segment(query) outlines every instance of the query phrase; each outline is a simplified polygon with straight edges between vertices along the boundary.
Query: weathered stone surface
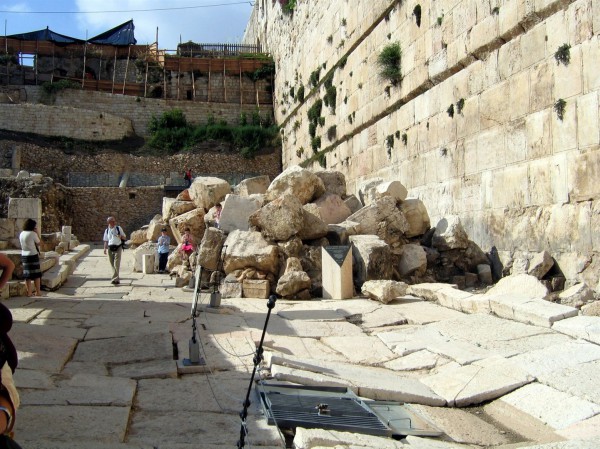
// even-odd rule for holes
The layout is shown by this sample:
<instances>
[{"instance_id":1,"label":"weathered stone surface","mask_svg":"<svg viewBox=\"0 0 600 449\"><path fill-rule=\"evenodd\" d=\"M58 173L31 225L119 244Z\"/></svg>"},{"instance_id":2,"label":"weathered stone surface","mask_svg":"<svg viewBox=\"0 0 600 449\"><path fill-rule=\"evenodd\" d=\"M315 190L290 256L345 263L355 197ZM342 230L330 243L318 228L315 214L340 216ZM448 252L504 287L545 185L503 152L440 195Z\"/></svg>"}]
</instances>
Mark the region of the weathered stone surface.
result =
<instances>
[{"instance_id":1,"label":"weathered stone surface","mask_svg":"<svg viewBox=\"0 0 600 449\"><path fill-rule=\"evenodd\" d=\"M517 293L488 294L489 292L482 296L489 301L490 310L499 317L510 319L521 322L546 327L551 327L554 322L578 315L578 309L554 303L537 298L533 298ZM528 276L526 275L516 275L519 276Z\"/></svg>"},{"instance_id":2,"label":"weathered stone surface","mask_svg":"<svg viewBox=\"0 0 600 449\"><path fill-rule=\"evenodd\" d=\"M559 301L561 304L581 309L582 306L594 300L594 294L592 290L584 283L578 283L560 293L559 296Z\"/></svg>"},{"instance_id":3,"label":"weathered stone surface","mask_svg":"<svg viewBox=\"0 0 600 449\"><path fill-rule=\"evenodd\" d=\"M346 183L345 176L342 172L333 170L319 170L314 172L316 176L320 178L323 182L325 190L325 194L333 194L345 198L346 194Z\"/></svg>"},{"instance_id":4,"label":"weathered stone surface","mask_svg":"<svg viewBox=\"0 0 600 449\"><path fill-rule=\"evenodd\" d=\"M225 278L221 284L219 289L221 293L223 299L230 298L241 298L243 295L242 287L242 283L238 281L236 277L229 273Z\"/></svg>"},{"instance_id":5,"label":"weathered stone surface","mask_svg":"<svg viewBox=\"0 0 600 449\"><path fill-rule=\"evenodd\" d=\"M292 271L303 271L303 270L300 259L296 257L288 257L287 261L286 259L285 273Z\"/></svg>"},{"instance_id":6,"label":"weathered stone surface","mask_svg":"<svg viewBox=\"0 0 600 449\"><path fill-rule=\"evenodd\" d=\"M309 429L298 427L293 442L295 449L331 448L350 449L372 448L385 449L401 449L406 446L401 442L386 438L340 431L319 429Z\"/></svg>"},{"instance_id":7,"label":"weathered stone surface","mask_svg":"<svg viewBox=\"0 0 600 449\"><path fill-rule=\"evenodd\" d=\"M301 291L310 288L311 284L311 280L307 273L303 271L289 271L279 278L275 292L284 297L291 297Z\"/></svg>"},{"instance_id":8,"label":"weathered stone surface","mask_svg":"<svg viewBox=\"0 0 600 449\"><path fill-rule=\"evenodd\" d=\"M190 228L190 233L195 240L197 242L201 241L205 230L204 215L204 209L198 208L172 218L169 222L170 228L174 238L179 245L182 241L182 236L186 228Z\"/></svg>"},{"instance_id":9,"label":"weathered stone surface","mask_svg":"<svg viewBox=\"0 0 600 449\"><path fill-rule=\"evenodd\" d=\"M161 229L168 228L167 222L163 220L161 215L155 215L150 222L147 229L146 240L151 241L156 241L161 234Z\"/></svg>"},{"instance_id":10,"label":"weathered stone surface","mask_svg":"<svg viewBox=\"0 0 600 449\"><path fill-rule=\"evenodd\" d=\"M597 388L597 374L600 367L600 360L596 360L590 362L574 365L563 369L548 373L541 374L538 378L539 382L555 389L594 403L600 405L600 389Z\"/></svg>"},{"instance_id":11,"label":"weathered stone surface","mask_svg":"<svg viewBox=\"0 0 600 449\"><path fill-rule=\"evenodd\" d=\"M207 211L218 202L222 202L227 194L231 193L231 187L228 182L222 179L214 177L196 177L188 189L190 198L197 207Z\"/></svg>"},{"instance_id":12,"label":"weathered stone surface","mask_svg":"<svg viewBox=\"0 0 600 449\"><path fill-rule=\"evenodd\" d=\"M277 244L283 254L287 257L295 257L299 256L302 250L303 245L301 239L297 237L294 237L289 240L284 242L278 242Z\"/></svg>"},{"instance_id":13,"label":"weathered stone surface","mask_svg":"<svg viewBox=\"0 0 600 449\"><path fill-rule=\"evenodd\" d=\"M485 295L489 296L501 294L518 294L523 297L536 298L543 298L548 294L548 290L545 285L540 282L536 277L525 274L518 274L502 278L498 283L485 293Z\"/></svg>"},{"instance_id":14,"label":"weathered stone surface","mask_svg":"<svg viewBox=\"0 0 600 449\"><path fill-rule=\"evenodd\" d=\"M424 204L420 199L412 198L408 198L400 203L400 209L408 223L408 229L405 233L406 236L410 238L415 236L422 235L429 229L431 225L429 216L426 208Z\"/></svg>"},{"instance_id":15,"label":"weathered stone surface","mask_svg":"<svg viewBox=\"0 0 600 449\"><path fill-rule=\"evenodd\" d=\"M234 194L241 196L247 196L255 194L264 194L266 193L270 183L270 179L267 175L259 176L242 180L239 184L234 187Z\"/></svg>"},{"instance_id":16,"label":"weathered stone surface","mask_svg":"<svg viewBox=\"0 0 600 449\"><path fill-rule=\"evenodd\" d=\"M181 215L192 210L196 209L196 205L192 201L188 201L174 200L165 197L163 200L163 220L167 221L176 216ZM172 200L170 201L164 201L166 200Z\"/></svg>"},{"instance_id":17,"label":"weathered stone surface","mask_svg":"<svg viewBox=\"0 0 600 449\"><path fill-rule=\"evenodd\" d=\"M372 280L364 283L361 288L362 293L368 296L369 298L386 304L395 299L406 294L408 286L406 283L389 280Z\"/></svg>"},{"instance_id":18,"label":"weathered stone surface","mask_svg":"<svg viewBox=\"0 0 600 449\"><path fill-rule=\"evenodd\" d=\"M211 270L215 270L219 267L223 245L226 239L226 236L224 232L218 229L210 227L206 230L198 249L198 263L203 267Z\"/></svg>"},{"instance_id":19,"label":"weathered stone surface","mask_svg":"<svg viewBox=\"0 0 600 449\"><path fill-rule=\"evenodd\" d=\"M302 209L303 224L297 234L301 240L315 240L326 236L328 232L328 227L326 223L317 216L311 213L306 210Z\"/></svg>"},{"instance_id":20,"label":"weathered stone surface","mask_svg":"<svg viewBox=\"0 0 600 449\"><path fill-rule=\"evenodd\" d=\"M240 195L228 194L222 204L222 210L220 218L219 228L228 233L237 229L245 231L249 230L249 224L248 220L251 214L255 212L261 208L262 204L257 198L244 196Z\"/></svg>"},{"instance_id":21,"label":"weathered stone surface","mask_svg":"<svg viewBox=\"0 0 600 449\"><path fill-rule=\"evenodd\" d=\"M583 315L600 317L600 301L597 300L589 304L585 305L581 308L581 312Z\"/></svg>"},{"instance_id":22,"label":"weathered stone surface","mask_svg":"<svg viewBox=\"0 0 600 449\"><path fill-rule=\"evenodd\" d=\"M313 203L317 209L316 215L324 222L327 224L337 224L347 219L352 213L350 209L338 194L325 194L318 199ZM307 205L303 206L306 208Z\"/></svg>"},{"instance_id":23,"label":"weathered stone surface","mask_svg":"<svg viewBox=\"0 0 600 449\"><path fill-rule=\"evenodd\" d=\"M235 270L251 267L275 274L279 273L278 247L267 243L260 232L252 231L240 231L236 230L229 234L225 242L227 246L227 252L224 258L224 271L228 274Z\"/></svg>"},{"instance_id":24,"label":"weathered stone surface","mask_svg":"<svg viewBox=\"0 0 600 449\"><path fill-rule=\"evenodd\" d=\"M406 244L401 247L400 257L398 267L398 271L401 276L406 276L415 273L418 275L424 274L427 268L427 256L423 246L416 244Z\"/></svg>"},{"instance_id":25,"label":"weathered stone surface","mask_svg":"<svg viewBox=\"0 0 600 449\"><path fill-rule=\"evenodd\" d=\"M348 242L348 237L351 235L356 235L358 232L358 223L349 221L345 221L338 224L328 225L328 230L327 237L331 245L346 245Z\"/></svg>"},{"instance_id":26,"label":"weathered stone surface","mask_svg":"<svg viewBox=\"0 0 600 449\"><path fill-rule=\"evenodd\" d=\"M499 357L476 361L469 365L463 366L452 364L441 367L436 374L423 379L424 383L447 401L448 405L462 407L483 402L500 397L534 380L528 373L509 360Z\"/></svg>"},{"instance_id":27,"label":"weathered stone surface","mask_svg":"<svg viewBox=\"0 0 600 449\"><path fill-rule=\"evenodd\" d=\"M130 236L130 241L132 245L137 246L147 242L147 230L139 229L141 230L136 230L131 233Z\"/></svg>"},{"instance_id":28,"label":"weathered stone surface","mask_svg":"<svg viewBox=\"0 0 600 449\"><path fill-rule=\"evenodd\" d=\"M296 234L302 229L304 222L304 217L302 205L297 198L293 195L287 193L280 196L252 214L248 220L250 225L259 229L265 238L280 241L285 241Z\"/></svg>"},{"instance_id":29,"label":"weathered stone surface","mask_svg":"<svg viewBox=\"0 0 600 449\"><path fill-rule=\"evenodd\" d=\"M354 282L357 287L361 287L365 281L381 279L392 279L393 267L391 253L389 246L376 235L357 235L349 237L349 241L353 244L353 257L354 263L353 270Z\"/></svg>"},{"instance_id":30,"label":"weathered stone surface","mask_svg":"<svg viewBox=\"0 0 600 449\"><path fill-rule=\"evenodd\" d=\"M298 166L291 166L285 170L273 180L269 186L265 195L267 201L272 201L284 194L290 194L296 197L299 202L303 205L316 199L325 193L325 187L322 180L313 173Z\"/></svg>"},{"instance_id":31,"label":"weathered stone surface","mask_svg":"<svg viewBox=\"0 0 600 449\"><path fill-rule=\"evenodd\" d=\"M554 264L554 261L550 253L543 251L536 254L529 262L529 266L527 270L527 274L534 276L539 279L542 279Z\"/></svg>"},{"instance_id":32,"label":"weathered stone surface","mask_svg":"<svg viewBox=\"0 0 600 449\"><path fill-rule=\"evenodd\" d=\"M102 360L106 363L119 363L143 361L158 359L172 359L173 352L171 335L168 331L163 333L147 334L142 340L138 336L130 337L112 338L99 340L85 341L79 343L76 353L73 358L73 361L84 361L88 362L98 360Z\"/></svg>"},{"instance_id":33,"label":"weathered stone surface","mask_svg":"<svg viewBox=\"0 0 600 449\"><path fill-rule=\"evenodd\" d=\"M179 193L176 198L177 201L192 201L190 195L189 189L185 189Z\"/></svg>"},{"instance_id":34,"label":"weathered stone surface","mask_svg":"<svg viewBox=\"0 0 600 449\"><path fill-rule=\"evenodd\" d=\"M156 254L157 250L157 244L153 242L146 242L132 250L134 255L133 270L135 272L143 272L143 263L144 255L152 255Z\"/></svg>"},{"instance_id":35,"label":"weathered stone surface","mask_svg":"<svg viewBox=\"0 0 600 449\"><path fill-rule=\"evenodd\" d=\"M480 264L478 265L477 266L477 272L478 278L481 283L485 285L490 285L493 283L492 270L490 265L484 264Z\"/></svg>"},{"instance_id":36,"label":"weathered stone surface","mask_svg":"<svg viewBox=\"0 0 600 449\"><path fill-rule=\"evenodd\" d=\"M442 251L452 249L466 249L468 246L469 240L467 235L458 216L454 215L450 215L440 220L436 225L432 243L435 248Z\"/></svg>"},{"instance_id":37,"label":"weathered stone surface","mask_svg":"<svg viewBox=\"0 0 600 449\"><path fill-rule=\"evenodd\" d=\"M345 204L347 205L351 212L351 213L355 213L363 207L363 205L359 199L354 195L349 195L348 197L344 199Z\"/></svg>"},{"instance_id":38,"label":"weathered stone surface","mask_svg":"<svg viewBox=\"0 0 600 449\"><path fill-rule=\"evenodd\" d=\"M369 234L376 235L390 245L399 242L403 238L404 234L408 229L408 222L396 204L396 200L390 196L384 196L350 216L347 220L358 223L357 230L359 234Z\"/></svg>"},{"instance_id":39,"label":"weathered stone surface","mask_svg":"<svg viewBox=\"0 0 600 449\"><path fill-rule=\"evenodd\" d=\"M552 326L553 329L557 331L573 337L589 341L600 345L600 317L594 316L573 316L573 317L555 322Z\"/></svg>"}]
</instances>

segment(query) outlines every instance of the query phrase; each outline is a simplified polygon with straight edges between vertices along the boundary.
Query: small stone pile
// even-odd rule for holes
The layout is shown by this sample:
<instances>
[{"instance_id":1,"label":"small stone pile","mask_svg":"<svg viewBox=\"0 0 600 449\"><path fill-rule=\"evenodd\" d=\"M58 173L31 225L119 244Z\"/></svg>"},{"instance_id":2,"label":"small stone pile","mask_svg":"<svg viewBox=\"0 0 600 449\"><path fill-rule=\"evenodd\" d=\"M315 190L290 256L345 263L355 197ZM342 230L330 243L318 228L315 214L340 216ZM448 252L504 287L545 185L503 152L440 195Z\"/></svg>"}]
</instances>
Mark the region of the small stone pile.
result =
<instances>
[{"instance_id":1,"label":"small stone pile","mask_svg":"<svg viewBox=\"0 0 600 449\"><path fill-rule=\"evenodd\" d=\"M192 275L191 267L198 263L203 267L203 282L210 283L210 275L219 269L225 275L220 289L225 297L265 297L272 292L286 298L306 299L322 296L321 262L322 246L352 245L354 283L357 290L370 280L388 280L410 284L421 282L450 282L462 287L491 284L493 280L489 257L467 236L457 216L446 217L432 229L426 208L420 199L407 198L407 190L400 182L375 179L361 187L359 197L347 194L344 174L329 170L314 172L295 166L287 169L271 182L264 176L244 180L233 189L225 180L212 177L199 177L175 199L164 198L162 215L157 215L148 226L132 233L131 243L137 245L134 270L141 271L143 255L156 253L156 240L162 227L167 227L172 238L179 246L184 228L190 228L192 236L199 242L197 255L184 263L177 250L172 252L167 266L171 273L177 275L177 286L187 285ZM214 227L214 205L223 203L219 228Z\"/></svg>"}]
</instances>

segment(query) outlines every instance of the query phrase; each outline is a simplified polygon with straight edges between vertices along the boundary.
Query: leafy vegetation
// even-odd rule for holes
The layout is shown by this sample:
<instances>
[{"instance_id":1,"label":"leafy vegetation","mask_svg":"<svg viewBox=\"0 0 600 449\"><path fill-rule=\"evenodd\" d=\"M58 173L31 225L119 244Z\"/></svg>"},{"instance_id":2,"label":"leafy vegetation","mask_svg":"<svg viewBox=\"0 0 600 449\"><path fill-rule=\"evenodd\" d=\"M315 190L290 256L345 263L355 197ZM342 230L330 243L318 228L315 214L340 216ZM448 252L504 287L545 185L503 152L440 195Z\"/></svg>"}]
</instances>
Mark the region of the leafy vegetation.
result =
<instances>
[{"instance_id":1,"label":"leafy vegetation","mask_svg":"<svg viewBox=\"0 0 600 449\"><path fill-rule=\"evenodd\" d=\"M395 42L384 47L377 59L377 63L379 67L379 76L389 81L394 85L398 84L402 79L400 63L401 65L401 50L399 42Z\"/></svg>"},{"instance_id":2,"label":"leafy vegetation","mask_svg":"<svg viewBox=\"0 0 600 449\"><path fill-rule=\"evenodd\" d=\"M230 143L243 157L252 158L262 148L276 144L276 141L279 137L278 128L272 125L270 119L261 118L257 111L252 116L252 123L248 124L244 113L240 118L240 125L235 126L229 125L224 121L216 122L213 116L209 116L205 125L189 125L185 116L180 109L174 109L164 113L159 117L152 117L149 124L149 129L151 136L147 144L155 150L157 154L174 154L180 151L189 151L198 143L210 140L217 140Z\"/></svg>"},{"instance_id":3,"label":"leafy vegetation","mask_svg":"<svg viewBox=\"0 0 600 449\"><path fill-rule=\"evenodd\" d=\"M41 85L43 90L45 94L49 95L53 95L60 91L67 89L78 89L82 87L79 83L69 80L60 80L53 83L49 82L45 82Z\"/></svg>"}]
</instances>

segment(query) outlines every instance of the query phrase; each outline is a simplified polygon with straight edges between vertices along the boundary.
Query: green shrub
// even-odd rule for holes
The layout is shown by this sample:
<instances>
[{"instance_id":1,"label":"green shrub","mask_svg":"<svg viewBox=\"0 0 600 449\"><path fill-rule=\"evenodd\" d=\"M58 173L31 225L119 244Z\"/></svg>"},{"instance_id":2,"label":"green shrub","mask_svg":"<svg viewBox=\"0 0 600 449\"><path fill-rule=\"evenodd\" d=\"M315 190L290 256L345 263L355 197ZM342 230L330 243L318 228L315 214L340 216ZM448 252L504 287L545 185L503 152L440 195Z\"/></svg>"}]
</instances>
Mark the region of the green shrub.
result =
<instances>
[{"instance_id":1,"label":"green shrub","mask_svg":"<svg viewBox=\"0 0 600 449\"><path fill-rule=\"evenodd\" d=\"M300 85L297 92L297 97L296 97L299 102L303 102L305 97L304 96L304 86L302 85Z\"/></svg>"},{"instance_id":2,"label":"green shrub","mask_svg":"<svg viewBox=\"0 0 600 449\"><path fill-rule=\"evenodd\" d=\"M60 80L53 83L49 82L45 82L41 84L44 93L48 95L52 95L62 90L69 89L78 89L82 86L77 82L69 80Z\"/></svg>"},{"instance_id":3,"label":"green shrub","mask_svg":"<svg viewBox=\"0 0 600 449\"><path fill-rule=\"evenodd\" d=\"M378 56L377 61L379 68L379 73L380 77L389 81L394 85L402 81L401 68L401 50L399 42L386 45Z\"/></svg>"}]
</instances>

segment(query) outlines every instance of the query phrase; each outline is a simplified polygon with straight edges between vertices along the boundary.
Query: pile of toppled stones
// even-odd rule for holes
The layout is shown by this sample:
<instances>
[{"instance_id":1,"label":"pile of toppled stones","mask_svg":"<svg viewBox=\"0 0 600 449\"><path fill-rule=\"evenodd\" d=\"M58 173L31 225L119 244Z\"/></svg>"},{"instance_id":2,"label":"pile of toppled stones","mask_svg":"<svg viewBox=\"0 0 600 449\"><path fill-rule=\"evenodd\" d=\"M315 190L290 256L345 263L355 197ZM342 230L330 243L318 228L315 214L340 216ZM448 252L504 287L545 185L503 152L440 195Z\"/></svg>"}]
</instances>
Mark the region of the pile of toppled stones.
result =
<instances>
[{"instance_id":1,"label":"pile of toppled stones","mask_svg":"<svg viewBox=\"0 0 600 449\"><path fill-rule=\"evenodd\" d=\"M155 216L148 226L132 233L131 242L136 247L134 271L141 271L143 255L156 253L156 240L162 228L167 227L172 238L179 245L185 228L189 228L198 245L198 251L184 262L179 251L171 252L167 267L179 286L188 286L196 264L203 266L201 284L218 287L224 297L266 297L273 292L284 298L308 299L322 296L322 279L321 268L322 246L352 245L353 281L356 290L384 302L401 295L406 285L427 282L453 283L461 289L486 287L504 275L497 254L487 254L470 240L457 216L444 217L432 228L426 207L421 200L407 197L407 189L399 182L376 178L361 186L359 196L347 195L345 177L341 172L328 170L313 172L293 165L271 181L265 176L246 179L232 189L227 180L211 177L199 177L175 199L164 197L162 215ZM555 263L546 251L533 256L526 273L541 280ZM215 206L222 203L219 225L215 226ZM548 291L558 289L548 281ZM584 295L586 299L578 307L594 299ZM372 284L373 279L388 282Z\"/></svg>"}]
</instances>

